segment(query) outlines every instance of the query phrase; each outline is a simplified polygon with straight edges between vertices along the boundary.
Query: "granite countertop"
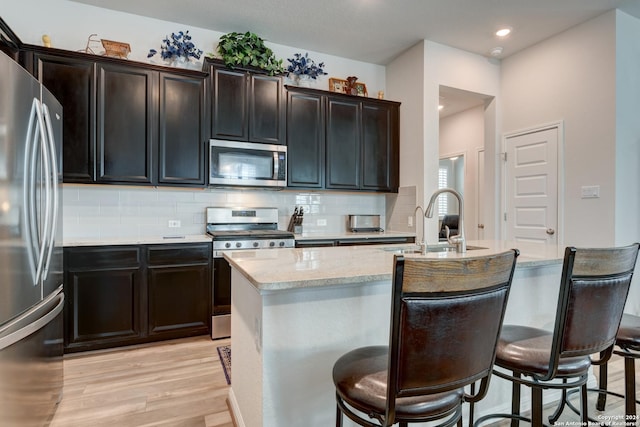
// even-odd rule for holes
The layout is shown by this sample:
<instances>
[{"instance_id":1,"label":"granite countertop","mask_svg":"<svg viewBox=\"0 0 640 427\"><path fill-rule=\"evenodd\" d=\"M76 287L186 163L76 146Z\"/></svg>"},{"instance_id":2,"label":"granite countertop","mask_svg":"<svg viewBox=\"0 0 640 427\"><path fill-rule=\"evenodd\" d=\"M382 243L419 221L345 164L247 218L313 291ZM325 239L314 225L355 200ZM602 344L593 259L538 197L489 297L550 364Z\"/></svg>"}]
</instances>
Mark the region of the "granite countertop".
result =
<instances>
[{"instance_id":1,"label":"granite countertop","mask_svg":"<svg viewBox=\"0 0 640 427\"><path fill-rule=\"evenodd\" d=\"M414 237L417 235L413 232L397 232L393 231L371 232L357 232L346 231L342 232L331 233L311 232L304 232L300 234L295 234L295 241L316 240L328 240L351 239L361 239L384 238L397 238Z\"/></svg>"},{"instance_id":2,"label":"granite countertop","mask_svg":"<svg viewBox=\"0 0 640 427\"><path fill-rule=\"evenodd\" d=\"M207 242L211 241L211 237L203 233L195 235L165 236L131 237L103 238L87 237L89 238L67 238L63 239L63 247L86 246L121 245L154 244L189 243ZM339 233L304 233L295 235L295 240L327 240L350 239L393 238L396 237L415 237L415 233L391 232L345 232Z\"/></svg>"},{"instance_id":3,"label":"granite countertop","mask_svg":"<svg viewBox=\"0 0 640 427\"><path fill-rule=\"evenodd\" d=\"M273 291L376 281L383 280L391 280L394 252L389 249L407 247L407 244L394 245L346 246L319 248L302 248L259 250L229 251L224 253L225 257L233 267L239 271L260 291ZM539 245L530 243L484 240L479 241L469 241L467 245L481 247L486 249L468 250L465 255L454 252L430 252L425 255L417 254L405 254L406 257L454 258L478 256L501 252L513 248L517 248L521 251L517 263L517 268L529 268L563 263L564 247Z\"/></svg>"},{"instance_id":4,"label":"granite countertop","mask_svg":"<svg viewBox=\"0 0 640 427\"><path fill-rule=\"evenodd\" d=\"M205 234L198 234L196 235L172 236L162 237L164 236L134 237L108 238L103 238L63 239L63 247L94 246L130 245L145 244L167 244L211 242L211 237Z\"/></svg>"}]
</instances>

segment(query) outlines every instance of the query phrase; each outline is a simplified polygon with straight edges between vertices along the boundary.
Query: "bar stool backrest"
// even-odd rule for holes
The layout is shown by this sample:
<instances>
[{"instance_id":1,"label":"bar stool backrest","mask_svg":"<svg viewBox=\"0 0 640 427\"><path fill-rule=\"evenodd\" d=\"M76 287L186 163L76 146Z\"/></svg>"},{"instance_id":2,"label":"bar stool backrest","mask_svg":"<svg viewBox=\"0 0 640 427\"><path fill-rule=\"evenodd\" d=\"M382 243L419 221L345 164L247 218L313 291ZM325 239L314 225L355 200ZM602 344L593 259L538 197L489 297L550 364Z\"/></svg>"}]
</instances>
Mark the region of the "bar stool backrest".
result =
<instances>
[{"instance_id":1,"label":"bar stool backrest","mask_svg":"<svg viewBox=\"0 0 640 427\"><path fill-rule=\"evenodd\" d=\"M550 364L551 370L545 377L554 378L559 358L575 356L584 356L612 350L625 305L638 255L639 243L624 247L597 249L586 248L578 249L571 247L566 248L555 325Z\"/></svg>"},{"instance_id":2,"label":"bar stool backrest","mask_svg":"<svg viewBox=\"0 0 640 427\"><path fill-rule=\"evenodd\" d=\"M395 256L394 269L387 393L387 420L394 420L395 399L399 397L437 393L457 389L482 379L482 393L486 392L495 357L495 350L502 324L518 251L512 250L503 253L487 256L451 259L407 258Z\"/></svg>"}]
</instances>

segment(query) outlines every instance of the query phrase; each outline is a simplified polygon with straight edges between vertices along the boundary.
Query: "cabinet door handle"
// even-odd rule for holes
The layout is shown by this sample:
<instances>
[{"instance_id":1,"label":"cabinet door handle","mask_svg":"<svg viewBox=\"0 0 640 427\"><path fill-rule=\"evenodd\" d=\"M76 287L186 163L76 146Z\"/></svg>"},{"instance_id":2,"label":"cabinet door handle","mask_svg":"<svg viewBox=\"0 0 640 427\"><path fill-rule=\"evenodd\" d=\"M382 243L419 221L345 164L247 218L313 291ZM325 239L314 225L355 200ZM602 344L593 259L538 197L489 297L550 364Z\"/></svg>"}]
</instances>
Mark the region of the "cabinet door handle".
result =
<instances>
[{"instance_id":1,"label":"cabinet door handle","mask_svg":"<svg viewBox=\"0 0 640 427\"><path fill-rule=\"evenodd\" d=\"M483 224L478 224L478 228L480 229L484 229L485 227L485 225Z\"/></svg>"},{"instance_id":2,"label":"cabinet door handle","mask_svg":"<svg viewBox=\"0 0 640 427\"><path fill-rule=\"evenodd\" d=\"M549 235L553 235L555 234L555 230L551 228L548 228L546 231L547 234Z\"/></svg>"}]
</instances>

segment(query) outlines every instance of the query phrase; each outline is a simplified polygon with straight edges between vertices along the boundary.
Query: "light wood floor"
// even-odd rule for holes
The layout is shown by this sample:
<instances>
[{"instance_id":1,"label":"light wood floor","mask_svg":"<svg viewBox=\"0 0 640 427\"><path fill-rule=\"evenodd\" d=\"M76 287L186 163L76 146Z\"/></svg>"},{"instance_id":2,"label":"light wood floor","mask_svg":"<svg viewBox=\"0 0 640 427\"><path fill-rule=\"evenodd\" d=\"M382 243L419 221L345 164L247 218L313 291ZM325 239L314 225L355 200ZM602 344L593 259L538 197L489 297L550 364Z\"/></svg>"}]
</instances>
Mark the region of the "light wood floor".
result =
<instances>
[{"instance_id":1,"label":"light wood floor","mask_svg":"<svg viewBox=\"0 0 640 427\"><path fill-rule=\"evenodd\" d=\"M67 355L64 362L65 374L63 398L50 427L138 427L142 426L201 427L234 427L226 402L229 389L215 347L229 344L229 339L212 341L208 336L191 338L116 349ZM609 389L623 392L623 360L615 356L609 367ZM624 414L624 408L622 399L609 397L606 414ZM577 421L578 417L569 410L565 410L560 422ZM597 416L594 406L590 404L590 415ZM595 393L589 393L590 400L595 400ZM637 391L640 396L640 380ZM548 408L547 413L556 408ZM495 425L509 424L501 422Z\"/></svg>"},{"instance_id":2,"label":"light wood floor","mask_svg":"<svg viewBox=\"0 0 640 427\"><path fill-rule=\"evenodd\" d=\"M226 402L229 388L215 347L231 343L229 339L212 341L207 335L140 346L122 347L117 349L66 355L64 361L64 383L63 396L50 427L116 427L163 426L234 427Z\"/></svg>"}]
</instances>

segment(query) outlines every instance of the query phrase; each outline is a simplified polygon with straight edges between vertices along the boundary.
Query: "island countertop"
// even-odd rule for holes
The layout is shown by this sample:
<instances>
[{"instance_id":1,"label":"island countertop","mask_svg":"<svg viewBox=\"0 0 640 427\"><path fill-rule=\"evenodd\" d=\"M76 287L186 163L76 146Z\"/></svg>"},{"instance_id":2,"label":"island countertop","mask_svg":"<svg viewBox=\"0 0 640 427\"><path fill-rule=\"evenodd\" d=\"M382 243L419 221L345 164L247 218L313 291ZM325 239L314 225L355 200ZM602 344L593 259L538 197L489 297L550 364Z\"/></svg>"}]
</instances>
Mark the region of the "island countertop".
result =
<instances>
[{"instance_id":1,"label":"island countertop","mask_svg":"<svg viewBox=\"0 0 640 427\"><path fill-rule=\"evenodd\" d=\"M389 249L411 246L405 244L399 245L350 246L342 247L276 249L270 250L230 251L224 253L225 257L233 267L246 277L251 284L260 291L272 291L327 286L383 280L391 280L394 252ZM515 248L521 250L517 263L517 268L528 268L562 263L565 247L518 242L485 240L469 241L468 245L484 248L469 250L464 254L453 252L430 252L426 254L405 254L406 257L452 258L482 256Z\"/></svg>"}]
</instances>

